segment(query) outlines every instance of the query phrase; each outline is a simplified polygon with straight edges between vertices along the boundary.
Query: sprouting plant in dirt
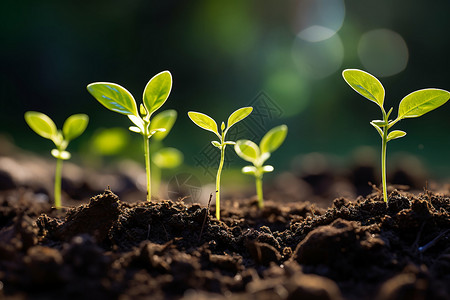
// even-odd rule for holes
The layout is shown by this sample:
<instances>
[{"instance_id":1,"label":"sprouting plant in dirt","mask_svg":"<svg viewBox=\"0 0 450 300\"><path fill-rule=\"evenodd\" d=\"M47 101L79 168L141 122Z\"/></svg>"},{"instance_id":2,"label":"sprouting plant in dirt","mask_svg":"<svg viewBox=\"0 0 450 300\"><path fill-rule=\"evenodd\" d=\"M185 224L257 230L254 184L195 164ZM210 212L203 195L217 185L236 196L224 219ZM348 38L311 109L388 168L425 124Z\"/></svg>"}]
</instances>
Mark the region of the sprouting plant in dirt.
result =
<instances>
[{"instance_id":1,"label":"sprouting plant in dirt","mask_svg":"<svg viewBox=\"0 0 450 300\"><path fill-rule=\"evenodd\" d=\"M55 208L61 208L61 181L63 160L67 160L70 159L71 155L66 149L70 141L81 135L85 130L88 124L89 120L88 116L85 114L74 114L65 120L62 130L58 130L53 120L45 114L34 111L29 111L25 113L25 120L32 130L44 138L52 140L56 147L55 149L52 149L51 154L57 159L55 175L54 194Z\"/></svg>"},{"instance_id":2,"label":"sprouting plant in dirt","mask_svg":"<svg viewBox=\"0 0 450 300\"><path fill-rule=\"evenodd\" d=\"M382 176L383 196L384 201L387 202L386 165L386 153L387 143L394 139L400 138L405 136L406 132L398 130L389 131L396 123L403 119L419 117L437 108L447 102L450 97L450 93L446 90L431 88L418 90L409 94L402 99L399 105L398 114L397 118L393 120L389 119L393 109L391 107L387 113L383 107L385 95L385 91L383 86L377 78L370 74L361 70L355 69L345 69L342 74L345 81L359 94L378 105L381 110L382 116L382 120L374 120L369 123L377 130L382 140L381 161Z\"/></svg>"},{"instance_id":3,"label":"sprouting plant in dirt","mask_svg":"<svg viewBox=\"0 0 450 300\"><path fill-rule=\"evenodd\" d=\"M238 140L234 146L235 152L243 159L253 164L253 166L246 166L242 168L242 173L252 175L255 177L258 202L258 206L262 209L264 205L263 200L263 195L262 180L264 173L272 172L274 170L273 166L264 164L274 151L279 148L284 141L286 137L288 129L286 125L280 125L269 130L263 137L259 145L249 140Z\"/></svg>"},{"instance_id":4,"label":"sprouting plant in dirt","mask_svg":"<svg viewBox=\"0 0 450 300\"><path fill-rule=\"evenodd\" d=\"M136 101L130 92L118 84L106 82L100 82L92 83L87 86L87 90L104 106L110 110L127 116L135 126L130 126L128 130L141 134L144 140L145 163L147 183L147 201L151 201L151 183L150 160L150 147L149 140L153 135L167 131L167 127L171 126L168 121L159 123L152 126L153 120L150 120L152 114L162 106L167 100L172 88L172 77L170 71L163 71L150 79L145 88L143 94L143 104L140 104L138 111Z\"/></svg>"},{"instance_id":5,"label":"sprouting plant in dirt","mask_svg":"<svg viewBox=\"0 0 450 300\"><path fill-rule=\"evenodd\" d=\"M221 123L221 133L219 133L217 124L212 118L205 114L197 112L190 111L188 114L189 118L198 126L206 130L214 133L219 139L219 141L213 141L211 142L213 146L218 148L221 152L219 165L216 177L216 218L220 221L220 186L221 174L224 162L225 154L225 149L227 145L233 145L236 143L233 141L226 141L226 135L231 127L248 116L252 112L253 108L251 107L244 107L237 110L230 115L227 122L226 127L224 122Z\"/></svg>"}]
</instances>

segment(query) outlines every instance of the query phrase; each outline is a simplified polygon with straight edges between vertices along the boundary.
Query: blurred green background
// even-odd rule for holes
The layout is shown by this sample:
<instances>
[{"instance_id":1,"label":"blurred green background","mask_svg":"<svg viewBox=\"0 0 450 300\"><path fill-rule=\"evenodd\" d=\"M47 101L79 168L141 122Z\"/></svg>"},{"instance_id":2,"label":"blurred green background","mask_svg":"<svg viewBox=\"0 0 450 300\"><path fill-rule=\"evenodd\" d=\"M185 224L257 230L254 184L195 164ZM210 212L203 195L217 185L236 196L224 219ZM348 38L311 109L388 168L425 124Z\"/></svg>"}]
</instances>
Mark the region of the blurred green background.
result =
<instances>
[{"instance_id":1,"label":"blurred green background","mask_svg":"<svg viewBox=\"0 0 450 300\"><path fill-rule=\"evenodd\" d=\"M72 113L87 113L91 119L87 132L70 145L70 150L79 152L78 163L92 163L88 156L95 151L91 141L100 128L126 128L131 124L127 118L103 108L86 90L86 84L97 81L110 81L126 87L140 104L143 89L149 78L163 70L170 70L174 80L172 94L162 109L177 109L179 116L173 129L163 144L180 149L184 153L186 169L197 167L213 135L195 126L187 117L188 110L201 111L221 121L237 108L251 104L256 105L258 113L244 127L259 141L262 133L279 124L288 124L289 132L286 141L268 162L279 171L291 169L294 156L318 151L348 160L359 146L374 147L378 159L380 139L368 121L380 118L379 108L350 89L340 76L344 68L361 68L379 77L386 89L386 107L394 106L395 116L400 99L414 90L430 87L450 89L448 52L450 48L449 25L450 0L422 1L417 0L301 1L232 0L226 1L148 1L142 0L114 1L23 1L3 0L1 4L0 51L1 71L0 133L6 135L20 147L47 155L52 142L44 141L29 129L22 118L26 110L42 111L52 117L59 126ZM450 103L423 117L400 122L396 128L408 131L408 137L388 144L388 157L406 152L419 158L435 178L447 177L450 163L447 158L450 138ZM119 152L123 156L143 160L140 136L130 132L124 148ZM242 167L245 162L230 157L231 167Z\"/></svg>"}]
</instances>

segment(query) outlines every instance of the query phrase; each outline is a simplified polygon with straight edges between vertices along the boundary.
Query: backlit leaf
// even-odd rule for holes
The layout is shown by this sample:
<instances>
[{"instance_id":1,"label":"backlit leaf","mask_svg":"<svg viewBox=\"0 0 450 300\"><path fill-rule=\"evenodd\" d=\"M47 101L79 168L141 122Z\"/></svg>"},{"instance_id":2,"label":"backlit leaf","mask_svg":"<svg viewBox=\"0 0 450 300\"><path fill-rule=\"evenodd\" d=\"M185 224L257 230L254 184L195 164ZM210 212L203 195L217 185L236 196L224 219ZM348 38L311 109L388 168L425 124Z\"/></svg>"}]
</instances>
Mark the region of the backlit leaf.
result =
<instances>
[{"instance_id":1,"label":"backlit leaf","mask_svg":"<svg viewBox=\"0 0 450 300\"><path fill-rule=\"evenodd\" d=\"M190 111L188 114L189 118L198 126L206 130L210 131L214 133L220 138L222 138L221 137L218 132L218 128L216 123L212 118L205 114L197 112Z\"/></svg>"},{"instance_id":2,"label":"backlit leaf","mask_svg":"<svg viewBox=\"0 0 450 300\"><path fill-rule=\"evenodd\" d=\"M29 125L31 129L44 138L53 140L57 135L57 129L55 123L51 119L51 118L44 114L39 112L33 111L29 111L25 113L25 122Z\"/></svg>"},{"instance_id":3,"label":"backlit leaf","mask_svg":"<svg viewBox=\"0 0 450 300\"><path fill-rule=\"evenodd\" d=\"M364 97L375 103L382 108L384 103L385 91L383 86L377 78L370 74L361 70L355 69L347 69L342 72L343 79L357 92Z\"/></svg>"},{"instance_id":4,"label":"backlit leaf","mask_svg":"<svg viewBox=\"0 0 450 300\"><path fill-rule=\"evenodd\" d=\"M382 138L383 136L383 132L381 128L373 121L369 123L377 130L377 131Z\"/></svg>"},{"instance_id":5,"label":"backlit leaf","mask_svg":"<svg viewBox=\"0 0 450 300\"><path fill-rule=\"evenodd\" d=\"M399 106L399 111L397 119L412 118L421 116L426 113L442 105L448 101L450 97L450 93L448 91L439 89L423 89L411 93L403 98Z\"/></svg>"},{"instance_id":6,"label":"backlit leaf","mask_svg":"<svg viewBox=\"0 0 450 300\"><path fill-rule=\"evenodd\" d=\"M268 152L271 153L278 149L284 141L286 137L288 129L286 125L281 125L273 128L265 134L260 143L260 148L262 153Z\"/></svg>"},{"instance_id":7,"label":"backlit leaf","mask_svg":"<svg viewBox=\"0 0 450 300\"><path fill-rule=\"evenodd\" d=\"M229 129L231 126L247 117L252 111L253 109L253 107L244 107L237 110L230 115L227 122L227 128Z\"/></svg>"},{"instance_id":8,"label":"backlit leaf","mask_svg":"<svg viewBox=\"0 0 450 300\"><path fill-rule=\"evenodd\" d=\"M143 100L144 104L150 115L162 106L168 98L171 91L172 85L172 77L170 71L164 71L159 73L149 80L144 90L143 96Z\"/></svg>"},{"instance_id":9,"label":"backlit leaf","mask_svg":"<svg viewBox=\"0 0 450 300\"><path fill-rule=\"evenodd\" d=\"M218 141L211 141L211 142L213 146L219 148L220 150L222 146L221 145Z\"/></svg>"},{"instance_id":10,"label":"backlit leaf","mask_svg":"<svg viewBox=\"0 0 450 300\"><path fill-rule=\"evenodd\" d=\"M244 174L252 175L256 175L256 167L252 166L246 166L242 168L241 172Z\"/></svg>"},{"instance_id":11,"label":"backlit leaf","mask_svg":"<svg viewBox=\"0 0 450 300\"><path fill-rule=\"evenodd\" d=\"M170 169L175 168L182 164L183 160L183 154L177 149L168 147L166 148L161 149L152 155L152 160L159 168L163 168Z\"/></svg>"},{"instance_id":12,"label":"backlit leaf","mask_svg":"<svg viewBox=\"0 0 450 300\"><path fill-rule=\"evenodd\" d=\"M127 115L127 116L136 126L139 130L140 131L132 130L131 127L135 127L133 126L130 127L131 132L132 131L137 132L142 132L140 133L144 134L144 122L141 117L133 115Z\"/></svg>"},{"instance_id":13,"label":"backlit leaf","mask_svg":"<svg viewBox=\"0 0 450 300\"><path fill-rule=\"evenodd\" d=\"M89 121L89 117L85 114L75 114L66 119L63 126L63 131L64 139L68 141L72 140L77 137L81 135L85 130L87 126Z\"/></svg>"},{"instance_id":14,"label":"backlit leaf","mask_svg":"<svg viewBox=\"0 0 450 300\"><path fill-rule=\"evenodd\" d=\"M274 169L274 167L270 165L266 165L262 167L262 171L265 173L272 172Z\"/></svg>"},{"instance_id":15,"label":"backlit leaf","mask_svg":"<svg viewBox=\"0 0 450 300\"><path fill-rule=\"evenodd\" d=\"M51 152L52 156L58 159L67 160L71 158L71 154L67 151L61 151L57 149L52 149Z\"/></svg>"},{"instance_id":16,"label":"backlit leaf","mask_svg":"<svg viewBox=\"0 0 450 300\"><path fill-rule=\"evenodd\" d=\"M129 91L117 84L105 82L95 82L97 83L92 83L87 86L87 90L91 93L92 96L104 106L109 109L115 112L126 115L133 115L138 116L137 106L135 100Z\"/></svg>"},{"instance_id":17,"label":"backlit leaf","mask_svg":"<svg viewBox=\"0 0 450 300\"><path fill-rule=\"evenodd\" d=\"M160 132L156 133L153 135L153 139L160 140L161 140L165 138L172 128L176 120L177 116L177 112L174 110L165 110L155 115L151 121L150 126L150 131L157 128L164 128L167 130L164 132Z\"/></svg>"},{"instance_id":18,"label":"backlit leaf","mask_svg":"<svg viewBox=\"0 0 450 300\"><path fill-rule=\"evenodd\" d=\"M103 155L116 155L129 146L129 139L130 135L124 128L116 127L117 128L98 129L94 134L91 140L91 146L96 153ZM139 131L139 128L135 127L138 131Z\"/></svg>"},{"instance_id":19,"label":"backlit leaf","mask_svg":"<svg viewBox=\"0 0 450 300\"><path fill-rule=\"evenodd\" d=\"M129 130L136 133L143 134L143 133L139 127L135 126L131 126L130 125Z\"/></svg>"},{"instance_id":20,"label":"backlit leaf","mask_svg":"<svg viewBox=\"0 0 450 300\"><path fill-rule=\"evenodd\" d=\"M387 141L388 141L399 138L404 137L406 134L406 132L399 130L395 130L393 131L388 134Z\"/></svg>"},{"instance_id":21,"label":"backlit leaf","mask_svg":"<svg viewBox=\"0 0 450 300\"><path fill-rule=\"evenodd\" d=\"M260 150L258 146L253 142L249 140L238 140L235 145L234 147L237 154L239 156L243 159L250 162L255 162L258 158L260 155Z\"/></svg>"}]
</instances>

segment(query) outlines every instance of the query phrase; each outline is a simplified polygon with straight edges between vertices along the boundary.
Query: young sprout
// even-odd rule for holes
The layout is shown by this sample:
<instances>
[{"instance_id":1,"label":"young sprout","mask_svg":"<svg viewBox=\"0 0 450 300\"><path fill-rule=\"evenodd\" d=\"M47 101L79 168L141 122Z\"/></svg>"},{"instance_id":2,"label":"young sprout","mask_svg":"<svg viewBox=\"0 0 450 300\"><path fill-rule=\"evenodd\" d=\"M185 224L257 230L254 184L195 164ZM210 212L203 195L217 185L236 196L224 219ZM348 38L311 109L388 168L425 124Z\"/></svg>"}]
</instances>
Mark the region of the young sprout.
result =
<instances>
[{"instance_id":1,"label":"young sprout","mask_svg":"<svg viewBox=\"0 0 450 300\"><path fill-rule=\"evenodd\" d=\"M251 107L244 107L237 110L230 115L227 122L227 127L223 121L221 124L221 134L219 133L217 123L210 117L205 114L197 112L190 111L188 114L189 118L198 126L206 130L214 133L219 139L219 141L211 141L212 145L220 149L221 153L219 165L216 178L216 218L220 221L220 184L221 174L224 162L225 151L226 145L233 145L236 143L232 141L226 141L226 135L231 126L244 119L252 112L253 108Z\"/></svg>"},{"instance_id":2,"label":"young sprout","mask_svg":"<svg viewBox=\"0 0 450 300\"><path fill-rule=\"evenodd\" d=\"M51 153L57 160L55 174L54 194L55 208L61 208L61 188L62 166L63 160L67 160L70 159L71 155L66 149L70 141L81 135L85 130L88 124L89 119L87 115L83 114L74 114L65 120L62 130L58 130L52 119L46 115L42 113L34 111L29 111L25 113L25 120L32 130L44 138L52 140L56 147L56 149L52 149Z\"/></svg>"},{"instance_id":3,"label":"young sprout","mask_svg":"<svg viewBox=\"0 0 450 300\"><path fill-rule=\"evenodd\" d=\"M397 118L393 120L389 119L393 109L391 107L387 114L383 106L384 102L385 92L384 88L380 81L372 75L366 72L356 69L345 69L342 74L345 81L359 94L378 105L382 113L382 120L373 120L370 123L378 132L382 140L381 162L382 174L383 196L384 201L387 202L386 167L386 152L387 142L405 136L406 132L398 130L389 131L396 123L403 119L419 117L437 108L447 102L450 97L450 93L446 90L431 88L414 91L403 98L399 105L398 114Z\"/></svg>"},{"instance_id":4,"label":"young sprout","mask_svg":"<svg viewBox=\"0 0 450 300\"><path fill-rule=\"evenodd\" d=\"M90 94L104 106L110 110L125 115L133 122L135 126L130 126L128 130L141 134L144 140L144 147L147 184L147 201L151 201L151 184L150 159L149 140L153 135L167 131L172 127L173 123L170 118L160 118L160 121L154 125L150 118L154 112L160 108L166 101L171 91L172 85L172 77L170 71L163 71L150 79L145 88L143 94L143 104L140 104L139 111L135 100L131 93L120 85L114 83L102 82L91 83L86 87Z\"/></svg>"},{"instance_id":5,"label":"young sprout","mask_svg":"<svg viewBox=\"0 0 450 300\"><path fill-rule=\"evenodd\" d=\"M252 175L256 178L256 188L258 200L258 205L261 209L264 206L263 199L262 178L264 173L271 172L275 169L270 165L263 165L270 156L272 152L279 148L284 141L286 137L288 129L286 125L280 125L272 129L265 134L260 143L259 146L250 140L238 140L234 146L235 152L243 159L253 164L253 166L246 166L242 168L242 173Z\"/></svg>"}]
</instances>

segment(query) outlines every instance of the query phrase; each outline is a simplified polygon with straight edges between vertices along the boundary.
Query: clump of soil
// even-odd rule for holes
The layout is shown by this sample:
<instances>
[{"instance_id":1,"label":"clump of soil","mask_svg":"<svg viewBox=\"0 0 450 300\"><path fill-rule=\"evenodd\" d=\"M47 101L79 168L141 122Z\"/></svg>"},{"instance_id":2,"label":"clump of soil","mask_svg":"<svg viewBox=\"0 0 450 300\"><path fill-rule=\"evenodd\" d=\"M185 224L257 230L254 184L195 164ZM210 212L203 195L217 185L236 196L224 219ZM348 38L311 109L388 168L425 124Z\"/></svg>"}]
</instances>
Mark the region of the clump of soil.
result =
<instances>
[{"instance_id":1,"label":"clump of soil","mask_svg":"<svg viewBox=\"0 0 450 300\"><path fill-rule=\"evenodd\" d=\"M416 195L396 190L390 194L388 206L383 202L380 193L375 193L352 200L337 198L329 209L320 209L305 203L276 203L268 201L261 211L251 199L241 203L225 202L220 222L214 218L214 211L208 212L206 207L170 201L131 203L122 202L111 190L92 198L88 204L62 211L52 210L48 204L39 202L27 191L4 192L0 193L0 266L1 296L13 299L76 299L288 299L450 299L450 198L428 192Z\"/></svg>"}]
</instances>

